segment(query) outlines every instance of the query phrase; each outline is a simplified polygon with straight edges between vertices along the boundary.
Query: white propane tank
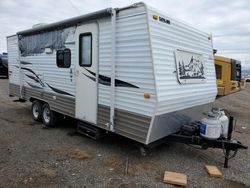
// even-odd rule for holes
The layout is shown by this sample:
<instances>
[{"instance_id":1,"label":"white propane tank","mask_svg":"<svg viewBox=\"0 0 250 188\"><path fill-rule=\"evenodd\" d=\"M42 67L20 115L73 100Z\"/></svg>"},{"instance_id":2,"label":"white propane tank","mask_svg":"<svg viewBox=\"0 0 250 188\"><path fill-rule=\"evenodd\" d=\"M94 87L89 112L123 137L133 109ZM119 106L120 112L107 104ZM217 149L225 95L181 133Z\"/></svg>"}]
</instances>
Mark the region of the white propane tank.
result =
<instances>
[{"instance_id":1,"label":"white propane tank","mask_svg":"<svg viewBox=\"0 0 250 188\"><path fill-rule=\"evenodd\" d=\"M207 115L207 117L202 119L201 121L200 130L200 135L205 138L209 140L214 140L218 139L221 135L221 123L219 119L219 114L211 112L210 111Z\"/></svg>"},{"instance_id":2,"label":"white propane tank","mask_svg":"<svg viewBox=\"0 0 250 188\"><path fill-rule=\"evenodd\" d=\"M225 137L226 139L228 135L229 120L227 116L226 116L224 111L222 110L220 110L220 115L219 119L221 123L221 129L222 127L221 132L221 136Z\"/></svg>"}]
</instances>

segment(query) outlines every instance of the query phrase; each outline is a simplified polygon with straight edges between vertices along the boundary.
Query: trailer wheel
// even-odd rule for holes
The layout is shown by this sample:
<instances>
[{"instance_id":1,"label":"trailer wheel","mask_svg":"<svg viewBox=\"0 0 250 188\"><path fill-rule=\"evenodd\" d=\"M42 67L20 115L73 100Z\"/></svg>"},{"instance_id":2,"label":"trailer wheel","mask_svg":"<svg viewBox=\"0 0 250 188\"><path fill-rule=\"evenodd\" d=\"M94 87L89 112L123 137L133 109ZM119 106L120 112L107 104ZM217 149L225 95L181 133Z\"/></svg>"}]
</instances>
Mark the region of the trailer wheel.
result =
<instances>
[{"instance_id":1,"label":"trailer wheel","mask_svg":"<svg viewBox=\"0 0 250 188\"><path fill-rule=\"evenodd\" d=\"M35 121L37 121L41 122L42 120L42 103L40 101L36 100L35 99L32 103L32 107L31 108L32 112L32 116Z\"/></svg>"},{"instance_id":2,"label":"trailer wheel","mask_svg":"<svg viewBox=\"0 0 250 188\"><path fill-rule=\"evenodd\" d=\"M42 108L42 117L43 125L46 127L54 127L56 124L56 113L51 110L49 106L49 104L45 103Z\"/></svg>"}]
</instances>

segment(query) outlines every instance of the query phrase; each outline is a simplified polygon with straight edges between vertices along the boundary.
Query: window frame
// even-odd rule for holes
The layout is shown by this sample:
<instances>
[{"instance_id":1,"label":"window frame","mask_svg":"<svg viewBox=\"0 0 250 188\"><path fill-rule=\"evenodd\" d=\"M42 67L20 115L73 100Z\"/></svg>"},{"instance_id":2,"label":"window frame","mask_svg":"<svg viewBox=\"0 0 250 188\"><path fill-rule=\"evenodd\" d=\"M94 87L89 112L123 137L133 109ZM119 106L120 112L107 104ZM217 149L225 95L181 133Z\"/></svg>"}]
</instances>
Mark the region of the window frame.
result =
<instances>
[{"instance_id":1,"label":"window frame","mask_svg":"<svg viewBox=\"0 0 250 188\"><path fill-rule=\"evenodd\" d=\"M56 55L56 63L58 68L70 68L71 66L71 52L70 48L67 48L63 49L57 50ZM65 66L65 61L64 57L65 53L65 50L68 50L69 52L70 59L69 57L69 59L70 61L68 66ZM62 50L63 60L63 66L60 65L59 67L58 62L58 53L61 52Z\"/></svg>"},{"instance_id":2,"label":"window frame","mask_svg":"<svg viewBox=\"0 0 250 188\"><path fill-rule=\"evenodd\" d=\"M90 32L86 32L88 33L81 33L79 36L79 66L84 67L91 67L92 65L92 45L93 47L92 42L92 33ZM85 36L90 36L91 38L91 42L90 49L91 47L90 58L90 64L86 65L83 65L81 64L82 60L82 52L81 54L82 50L82 47L81 38Z\"/></svg>"}]
</instances>

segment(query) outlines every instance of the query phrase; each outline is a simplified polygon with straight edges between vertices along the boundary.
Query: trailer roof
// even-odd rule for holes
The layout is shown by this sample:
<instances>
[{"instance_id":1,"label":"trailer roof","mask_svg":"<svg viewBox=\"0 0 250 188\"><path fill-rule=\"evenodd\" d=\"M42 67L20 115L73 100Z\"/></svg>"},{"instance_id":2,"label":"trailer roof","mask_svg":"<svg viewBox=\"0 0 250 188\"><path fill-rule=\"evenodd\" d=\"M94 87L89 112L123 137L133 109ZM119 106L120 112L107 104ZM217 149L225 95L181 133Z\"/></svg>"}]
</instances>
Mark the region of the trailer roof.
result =
<instances>
[{"instance_id":1,"label":"trailer roof","mask_svg":"<svg viewBox=\"0 0 250 188\"><path fill-rule=\"evenodd\" d=\"M69 27L82 22L87 21L93 20L99 18L110 16L112 11L112 8L108 8L106 9L100 10L95 12L79 16L68 19L61 21L49 24L44 25L29 29L22 31L16 33L19 35L29 35L38 33L46 31L50 31L58 28L63 29L61 28Z\"/></svg>"}]
</instances>

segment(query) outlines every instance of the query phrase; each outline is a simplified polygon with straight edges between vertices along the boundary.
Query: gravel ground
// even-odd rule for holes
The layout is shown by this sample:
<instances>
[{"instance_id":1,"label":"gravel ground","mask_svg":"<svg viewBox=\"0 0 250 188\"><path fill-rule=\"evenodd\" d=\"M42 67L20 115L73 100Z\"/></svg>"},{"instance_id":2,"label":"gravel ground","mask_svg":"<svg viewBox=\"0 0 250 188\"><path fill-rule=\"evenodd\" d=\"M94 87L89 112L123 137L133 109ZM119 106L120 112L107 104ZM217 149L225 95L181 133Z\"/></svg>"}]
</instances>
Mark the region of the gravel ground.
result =
<instances>
[{"instance_id":1,"label":"gravel ground","mask_svg":"<svg viewBox=\"0 0 250 188\"><path fill-rule=\"evenodd\" d=\"M103 139L96 141L83 136L73 134L75 127L74 121L70 120L61 121L57 127L52 129L44 129L41 124L33 121L31 116L30 107L31 103L15 103L13 98L9 98L7 94L8 90L8 79L0 79L0 187L65 187L75 187L100 188L98 187L124 188L175 187L162 183L163 175L165 170L180 172L187 174L188 178L188 187L250 187L250 163L249 150L240 150L235 158L229 161L230 168L226 169L222 168L224 160L222 151L217 149L199 150L184 144L170 143L164 144L149 151L146 157L141 156L139 151L134 142L120 136L112 135L106 135ZM246 145L250 145L250 85L248 84L245 90L216 100L215 106L222 106L228 109L237 119L237 125L233 136ZM208 176L204 168L206 164L216 165L223 173L223 178L212 178ZM128 165L128 170L126 173L126 162Z\"/></svg>"}]
</instances>

